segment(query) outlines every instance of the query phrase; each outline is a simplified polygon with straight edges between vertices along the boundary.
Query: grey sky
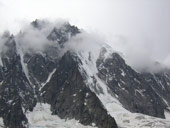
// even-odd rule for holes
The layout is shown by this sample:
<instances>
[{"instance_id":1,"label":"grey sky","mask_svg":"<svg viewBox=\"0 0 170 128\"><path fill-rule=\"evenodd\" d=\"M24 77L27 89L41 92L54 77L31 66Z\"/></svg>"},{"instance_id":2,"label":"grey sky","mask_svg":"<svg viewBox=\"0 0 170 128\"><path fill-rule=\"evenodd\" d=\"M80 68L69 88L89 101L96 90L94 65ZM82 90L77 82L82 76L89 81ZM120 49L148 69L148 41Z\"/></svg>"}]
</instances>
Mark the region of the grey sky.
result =
<instances>
[{"instance_id":1,"label":"grey sky","mask_svg":"<svg viewBox=\"0 0 170 128\"><path fill-rule=\"evenodd\" d=\"M0 33L4 30L8 29L14 33L20 30L19 29L25 22L34 20L37 18L47 18L51 20L58 18L68 19L71 23L76 25L90 32L95 32L99 33L104 36L109 43L117 50L121 51L129 58L130 58L128 62L135 66L139 63L146 62L150 64L152 60L157 60L170 65L170 0L14 0L0 0Z\"/></svg>"}]
</instances>

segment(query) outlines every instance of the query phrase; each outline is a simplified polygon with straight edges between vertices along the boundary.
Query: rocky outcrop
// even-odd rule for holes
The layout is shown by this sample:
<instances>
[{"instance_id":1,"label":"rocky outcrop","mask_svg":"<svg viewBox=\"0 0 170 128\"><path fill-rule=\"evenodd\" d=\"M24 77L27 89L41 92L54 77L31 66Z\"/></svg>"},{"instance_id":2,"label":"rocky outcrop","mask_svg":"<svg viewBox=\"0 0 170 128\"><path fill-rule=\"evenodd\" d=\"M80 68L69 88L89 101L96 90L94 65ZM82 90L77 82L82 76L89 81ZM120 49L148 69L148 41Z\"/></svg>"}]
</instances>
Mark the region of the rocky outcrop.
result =
<instances>
[{"instance_id":1,"label":"rocky outcrop","mask_svg":"<svg viewBox=\"0 0 170 128\"><path fill-rule=\"evenodd\" d=\"M63 27L58 28L54 28L51 32L47 37L49 40L56 41L61 45L63 45L63 43L64 43L73 36L74 36L79 33L80 33L80 31L77 27L73 25L73 26L68 23L64 23L62 26Z\"/></svg>"},{"instance_id":2,"label":"rocky outcrop","mask_svg":"<svg viewBox=\"0 0 170 128\"><path fill-rule=\"evenodd\" d=\"M35 99L32 86L29 83L26 77L24 72L23 72L21 63L20 56L18 56L16 49L16 44L13 36L10 36L5 44L6 48L5 51L2 51L1 56L3 66L2 67L2 74L3 78L1 82L0 89L0 116L3 117L5 126L9 127L10 128L25 128L27 123L27 120L24 114L24 112L28 110L32 110L35 105L36 99Z\"/></svg>"},{"instance_id":3,"label":"rocky outcrop","mask_svg":"<svg viewBox=\"0 0 170 128\"><path fill-rule=\"evenodd\" d=\"M48 82L42 90L42 95L44 99L47 103L51 104L51 109L54 115L55 114L56 114L62 118L67 118L71 119L73 118L77 119L81 123L85 125L95 125L100 128L116 128L117 126L115 120L109 115L107 113L100 101L97 97L85 84L78 68L78 58L71 53L67 52L62 58L59 64L59 66L49 83Z\"/></svg>"},{"instance_id":4,"label":"rocky outcrop","mask_svg":"<svg viewBox=\"0 0 170 128\"><path fill-rule=\"evenodd\" d=\"M158 95L160 99L162 99L164 103L166 106L170 106L170 98L169 100L170 94L170 72L167 68L166 70L161 72L155 73L142 73L142 75L145 79L147 82L157 94Z\"/></svg>"}]
</instances>

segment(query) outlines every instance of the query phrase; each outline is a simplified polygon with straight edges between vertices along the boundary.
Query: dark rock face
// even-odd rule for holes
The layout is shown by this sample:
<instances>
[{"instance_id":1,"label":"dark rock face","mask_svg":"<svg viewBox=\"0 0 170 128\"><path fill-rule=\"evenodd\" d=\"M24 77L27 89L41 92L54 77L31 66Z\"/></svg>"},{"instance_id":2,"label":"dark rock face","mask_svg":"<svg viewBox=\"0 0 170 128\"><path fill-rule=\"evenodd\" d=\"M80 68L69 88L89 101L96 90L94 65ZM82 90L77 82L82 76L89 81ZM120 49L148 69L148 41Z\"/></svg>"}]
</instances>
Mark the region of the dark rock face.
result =
<instances>
[{"instance_id":1,"label":"dark rock face","mask_svg":"<svg viewBox=\"0 0 170 128\"><path fill-rule=\"evenodd\" d=\"M27 118L25 116L21 107L21 103L22 104L20 99L16 99L11 103L12 105L7 107L10 107L5 109L7 110L5 111L10 110L10 112L9 112L5 115L4 115L3 119L4 117L4 125L10 128L25 128L27 124Z\"/></svg>"},{"instance_id":2,"label":"dark rock face","mask_svg":"<svg viewBox=\"0 0 170 128\"><path fill-rule=\"evenodd\" d=\"M72 26L68 23L65 23L62 27L58 29L59 28L54 28L50 34L49 34L47 38L50 40L55 41L56 41L60 44L62 44L67 41L68 41L69 38L76 35L76 34L80 33L80 31L76 26Z\"/></svg>"},{"instance_id":3,"label":"dark rock face","mask_svg":"<svg viewBox=\"0 0 170 128\"><path fill-rule=\"evenodd\" d=\"M153 89L148 83L142 76L142 75L136 72L130 67L126 64L124 60L121 58L119 54L115 53L113 53L110 57L106 58L104 56L107 50L103 48L101 52L100 58L98 59L97 64L97 65L99 72L98 76L105 81L108 86L118 99L123 105L124 107L132 112L137 112L153 116L160 117L164 118L164 108L166 108L166 106Z\"/></svg>"},{"instance_id":4,"label":"dark rock face","mask_svg":"<svg viewBox=\"0 0 170 128\"><path fill-rule=\"evenodd\" d=\"M0 116L3 117L5 126L9 127L10 128L25 128L25 124L27 123L27 120L24 114L23 108L26 112L28 110L32 110L35 105L36 100L34 97L33 89L30 85L22 69L22 67L20 61L20 56L17 55L16 48L16 44L14 38L15 37L9 37L9 38L5 44L7 48L5 52L4 50L1 57L3 65L2 70L2 74L3 78L0 87Z\"/></svg>"},{"instance_id":5,"label":"dark rock face","mask_svg":"<svg viewBox=\"0 0 170 128\"><path fill-rule=\"evenodd\" d=\"M117 126L114 119L109 115L108 115L106 110L103 107L101 103L94 93L83 83L83 79L78 69L78 65L76 61L75 61L76 56L74 56L69 52L67 52L62 58L59 64L59 66L55 73L48 84L42 89L42 95L44 98L45 102L51 104L51 108L53 113L58 115L62 118L70 118L70 119L74 118L80 121L80 123L84 124L85 125L92 125L92 123L95 123L97 127L102 128L116 128Z\"/></svg>"},{"instance_id":6,"label":"dark rock face","mask_svg":"<svg viewBox=\"0 0 170 128\"><path fill-rule=\"evenodd\" d=\"M40 94L40 88L41 88L43 83L45 83L48 78L49 75L55 67L57 62L56 62L48 57L47 55L43 55L38 53L32 54L26 53L28 54L25 54L24 58L24 62L27 67L28 72L28 76L27 76L32 87L33 87L35 95L39 101L41 99Z\"/></svg>"},{"instance_id":7,"label":"dark rock face","mask_svg":"<svg viewBox=\"0 0 170 128\"><path fill-rule=\"evenodd\" d=\"M37 82L41 83L45 82L48 77L49 73L53 70L55 66L55 61L54 63L51 59L47 59L49 58L45 56L45 57L40 54L36 54L32 55L27 54L27 61L26 59L26 55L24 59L25 59L24 61L27 65L29 72L30 75L32 75L32 79L35 78L36 78Z\"/></svg>"},{"instance_id":8,"label":"dark rock face","mask_svg":"<svg viewBox=\"0 0 170 128\"><path fill-rule=\"evenodd\" d=\"M168 106L170 105L170 98L169 100L170 94L170 71L168 70L165 71L157 73L144 73L142 74L145 79L155 92L156 92L160 99L162 99L165 105Z\"/></svg>"}]
</instances>

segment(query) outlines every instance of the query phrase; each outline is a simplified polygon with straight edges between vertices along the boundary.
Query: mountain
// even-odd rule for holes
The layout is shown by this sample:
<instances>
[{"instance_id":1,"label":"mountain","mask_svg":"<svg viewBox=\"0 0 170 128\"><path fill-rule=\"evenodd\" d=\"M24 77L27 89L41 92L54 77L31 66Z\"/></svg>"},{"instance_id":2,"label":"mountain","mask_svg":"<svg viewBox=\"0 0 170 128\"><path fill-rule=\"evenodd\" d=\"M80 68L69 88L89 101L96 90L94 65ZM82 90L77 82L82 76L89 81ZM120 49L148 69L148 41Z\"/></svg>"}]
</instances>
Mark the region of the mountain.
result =
<instances>
[{"instance_id":1,"label":"mountain","mask_svg":"<svg viewBox=\"0 0 170 128\"><path fill-rule=\"evenodd\" d=\"M0 127L11 128L29 128L42 127L47 128L51 127L58 128L66 127L89 128L93 127L104 128L116 128L120 127L129 128L134 128L138 126L143 127L151 126L168 128L170 125L170 121L167 119L163 119L168 117L170 100L169 98L170 90L170 72L168 69L158 73L138 73L126 63L119 53L113 51L111 47L104 43L97 43L96 39L74 26L69 24L68 22L52 25L43 21L35 20L30 24L30 28L27 29L15 36L7 34L2 37L4 41L2 42L0 73Z\"/></svg>"},{"instance_id":2,"label":"mountain","mask_svg":"<svg viewBox=\"0 0 170 128\"><path fill-rule=\"evenodd\" d=\"M115 94L122 105L128 110L132 112L137 112L149 115L151 116L160 117L164 118L164 109L167 107L163 99L159 97L159 95L145 78L143 75L136 72L130 67L126 64L124 60L120 57L120 55L116 53L112 53L109 58L107 58L103 57L106 51L106 49L102 49L102 53L100 58L97 61L97 66L99 71L98 75L101 79L105 81L109 88L110 88L111 92ZM157 86L159 85L154 85Z\"/></svg>"}]
</instances>

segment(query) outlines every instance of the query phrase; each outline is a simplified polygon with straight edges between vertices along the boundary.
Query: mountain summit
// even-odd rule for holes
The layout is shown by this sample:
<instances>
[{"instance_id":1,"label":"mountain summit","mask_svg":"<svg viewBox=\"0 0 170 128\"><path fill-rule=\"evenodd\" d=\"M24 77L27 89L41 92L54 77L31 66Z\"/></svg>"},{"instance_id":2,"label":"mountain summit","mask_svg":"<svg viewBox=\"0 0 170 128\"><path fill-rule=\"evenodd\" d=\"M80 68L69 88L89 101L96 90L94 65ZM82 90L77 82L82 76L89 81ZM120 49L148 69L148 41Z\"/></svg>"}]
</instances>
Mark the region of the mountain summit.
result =
<instances>
[{"instance_id":1,"label":"mountain summit","mask_svg":"<svg viewBox=\"0 0 170 128\"><path fill-rule=\"evenodd\" d=\"M95 37L66 22L51 24L45 21L35 20L25 29L15 36L8 34L2 37L0 59L0 127L11 128L34 128L38 127L49 128L62 128L66 127L71 128L89 128L93 127L100 128L119 128L117 127L128 128L151 126L168 128L170 125L170 121L165 119L170 112L169 108L170 102L170 71L167 70L159 73L138 73L129 66L122 57L109 46Z\"/></svg>"}]
</instances>

